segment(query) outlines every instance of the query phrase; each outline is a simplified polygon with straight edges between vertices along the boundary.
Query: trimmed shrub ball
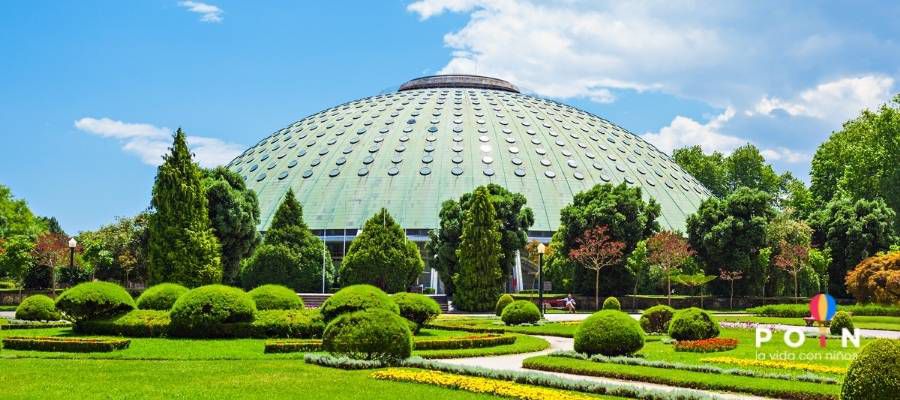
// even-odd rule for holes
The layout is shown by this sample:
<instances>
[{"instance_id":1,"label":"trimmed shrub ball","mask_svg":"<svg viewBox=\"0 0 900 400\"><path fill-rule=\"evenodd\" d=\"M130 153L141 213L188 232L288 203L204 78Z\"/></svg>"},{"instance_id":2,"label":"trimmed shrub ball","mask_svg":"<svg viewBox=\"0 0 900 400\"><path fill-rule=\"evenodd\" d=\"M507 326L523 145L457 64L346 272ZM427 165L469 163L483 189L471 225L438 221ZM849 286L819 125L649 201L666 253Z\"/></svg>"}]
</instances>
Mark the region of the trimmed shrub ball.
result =
<instances>
[{"instance_id":1,"label":"trimmed shrub ball","mask_svg":"<svg viewBox=\"0 0 900 400\"><path fill-rule=\"evenodd\" d=\"M851 318L850 314L844 311L837 311L834 315L830 323L830 333L833 335L841 335L844 328L848 329L852 333L854 330L854 325Z\"/></svg>"},{"instance_id":2,"label":"trimmed shrub ball","mask_svg":"<svg viewBox=\"0 0 900 400\"><path fill-rule=\"evenodd\" d=\"M171 312L172 327L175 334L185 336L205 336L207 332L222 324L252 321L256 308L252 298L245 292L238 288L221 285L208 285L193 289L179 298L173 306Z\"/></svg>"},{"instance_id":3,"label":"trimmed shrub ball","mask_svg":"<svg viewBox=\"0 0 900 400\"><path fill-rule=\"evenodd\" d=\"M135 308L134 300L124 288L116 284L107 282L86 282L73 287L62 293L56 300L56 308L67 318L75 322L107 317L131 311Z\"/></svg>"},{"instance_id":4,"label":"trimmed shrub ball","mask_svg":"<svg viewBox=\"0 0 900 400\"><path fill-rule=\"evenodd\" d=\"M395 313L384 309L376 308L343 314L327 325L323 335L323 347L327 351L357 359L376 360L391 362L408 358L411 354L413 347L413 339L406 320Z\"/></svg>"},{"instance_id":5,"label":"trimmed shrub ball","mask_svg":"<svg viewBox=\"0 0 900 400\"><path fill-rule=\"evenodd\" d=\"M538 308L534 303L526 300L517 300L505 307L501 315L501 320L507 325L532 324L538 322L541 318L540 310Z\"/></svg>"},{"instance_id":6,"label":"trimmed shrub ball","mask_svg":"<svg viewBox=\"0 0 900 400\"><path fill-rule=\"evenodd\" d=\"M639 321L642 328L646 333L667 333L669 328L669 324L675 312L674 308L664 305L656 305L644 311Z\"/></svg>"},{"instance_id":7,"label":"trimmed shrub ball","mask_svg":"<svg viewBox=\"0 0 900 400\"><path fill-rule=\"evenodd\" d=\"M719 324L705 311L695 307L677 311L670 322L668 333L671 338L678 340L700 340L719 336Z\"/></svg>"},{"instance_id":8,"label":"trimmed shrub ball","mask_svg":"<svg viewBox=\"0 0 900 400\"><path fill-rule=\"evenodd\" d=\"M284 286L272 284L256 287L248 293L255 303L258 310L283 310L300 309L304 306L302 301L295 291Z\"/></svg>"},{"instance_id":9,"label":"trimmed shrub ball","mask_svg":"<svg viewBox=\"0 0 900 400\"><path fill-rule=\"evenodd\" d=\"M640 350L644 344L644 333L637 321L624 312L612 310L602 310L588 317L577 329L574 336L574 351L590 355L600 354L606 356L618 356L631 354Z\"/></svg>"},{"instance_id":10,"label":"trimmed shrub ball","mask_svg":"<svg viewBox=\"0 0 900 400\"><path fill-rule=\"evenodd\" d=\"M441 310L439 304L430 297L420 294L401 292L393 295L392 298L399 308L400 315L414 324L411 327L414 333L418 333L423 326L441 314Z\"/></svg>"},{"instance_id":11,"label":"trimmed shrub ball","mask_svg":"<svg viewBox=\"0 0 900 400\"><path fill-rule=\"evenodd\" d=\"M615 297L610 296L603 301L602 308L604 310L615 310L620 311L621 309L621 305L618 299Z\"/></svg>"},{"instance_id":12,"label":"trimmed shrub ball","mask_svg":"<svg viewBox=\"0 0 900 400\"><path fill-rule=\"evenodd\" d=\"M57 310L54 301L50 297L43 295L34 295L26 298L20 303L16 310L15 318L20 320L39 321L56 321L60 319L60 314Z\"/></svg>"},{"instance_id":13,"label":"trimmed shrub ball","mask_svg":"<svg viewBox=\"0 0 900 400\"><path fill-rule=\"evenodd\" d=\"M362 310L373 309L383 309L399 315L399 308L387 294L377 287L370 285L361 284L345 287L327 299L320 308L323 317L327 323L343 314Z\"/></svg>"},{"instance_id":14,"label":"trimmed shrub ball","mask_svg":"<svg viewBox=\"0 0 900 400\"><path fill-rule=\"evenodd\" d=\"M514 298L509 294L504 294L499 297L495 307L495 312L497 316L501 316L503 309L514 301Z\"/></svg>"},{"instance_id":15,"label":"trimmed shrub ball","mask_svg":"<svg viewBox=\"0 0 900 400\"><path fill-rule=\"evenodd\" d=\"M163 283L151 287L144 291L137 300L137 308L144 310L159 310L166 311L170 310L179 297L188 292L189 289L181 285L172 283Z\"/></svg>"},{"instance_id":16,"label":"trimmed shrub ball","mask_svg":"<svg viewBox=\"0 0 900 400\"><path fill-rule=\"evenodd\" d=\"M900 343L891 340L881 339L870 343L863 348L849 367L842 386L841 395L841 400L878 400L895 398L900 391Z\"/></svg>"}]
</instances>

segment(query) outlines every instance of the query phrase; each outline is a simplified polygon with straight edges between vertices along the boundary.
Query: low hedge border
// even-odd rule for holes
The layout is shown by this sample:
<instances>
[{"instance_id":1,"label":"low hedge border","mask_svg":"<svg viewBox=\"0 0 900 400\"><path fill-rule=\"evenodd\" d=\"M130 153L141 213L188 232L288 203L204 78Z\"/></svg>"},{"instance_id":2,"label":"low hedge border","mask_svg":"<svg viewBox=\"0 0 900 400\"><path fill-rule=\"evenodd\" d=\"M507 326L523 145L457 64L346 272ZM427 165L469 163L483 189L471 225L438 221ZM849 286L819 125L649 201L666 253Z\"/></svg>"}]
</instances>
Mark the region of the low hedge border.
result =
<instances>
[{"instance_id":1,"label":"low hedge border","mask_svg":"<svg viewBox=\"0 0 900 400\"><path fill-rule=\"evenodd\" d=\"M378 360L360 360L347 357L335 356L328 354L306 354L303 360L307 363L332 368L337 368L347 370L356 370L380 368L387 366L385 362Z\"/></svg>"},{"instance_id":2,"label":"low hedge border","mask_svg":"<svg viewBox=\"0 0 900 400\"><path fill-rule=\"evenodd\" d=\"M63 328L72 326L72 323L61 321L50 322L32 321L26 321L14 320L7 323L0 323L0 330L9 330L32 329L40 329Z\"/></svg>"},{"instance_id":3,"label":"low hedge border","mask_svg":"<svg viewBox=\"0 0 900 400\"><path fill-rule=\"evenodd\" d=\"M738 344L738 340L731 338L708 338L710 339L694 340L688 340L676 341L674 348L676 352L688 352L705 353L729 351L735 349Z\"/></svg>"},{"instance_id":4,"label":"low hedge border","mask_svg":"<svg viewBox=\"0 0 900 400\"><path fill-rule=\"evenodd\" d=\"M14 350L35 351L62 352L76 352L80 353L93 352L108 352L125 349L129 347L130 343L130 339L108 339L86 338L39 337L29 337L11 336L2 339L3 345L6 349Z\"/></svg>"},{"instance_id":5,"label":"low hedge border","mask_svg":"<svg viewBox=\"0 0 900 400\"><path fill-rule=\"evenodd\" d=\"M770 304L746 309L747 312L758 316L771 317L796 318L802 318L810 316L809 308L807 304ZM854 316L893 316L900 317L900 306L892 306L872 304L864 305L840 305L837 307L838 311L844 311L848 312Z\"/></svg>"},{"instance_id":6,"label":"low hedge border","mask_svg":"<svg viewBox=\"0 0 900 400\"><path fill-rule=\"evenodd\" d=\"M491 334L486 335L459 337L455 337L436 339L422 339L414 338L414 350L446 350L493 347L503 345L509 345L515 343L516 337L512 335L497 335Z\"/></svg>"},{"instance_id":7,"label":"low hedge border","mask_svg":"<svg viewBox=\"0 0 900 400\"><path fill-rule=\"evenodd\" d=\"M317 352L322 351L322 340L318 339L310 339L306 340L270 340L265 342L264 353L283 353L306 352Z\"/></svg>"}]
</instances>

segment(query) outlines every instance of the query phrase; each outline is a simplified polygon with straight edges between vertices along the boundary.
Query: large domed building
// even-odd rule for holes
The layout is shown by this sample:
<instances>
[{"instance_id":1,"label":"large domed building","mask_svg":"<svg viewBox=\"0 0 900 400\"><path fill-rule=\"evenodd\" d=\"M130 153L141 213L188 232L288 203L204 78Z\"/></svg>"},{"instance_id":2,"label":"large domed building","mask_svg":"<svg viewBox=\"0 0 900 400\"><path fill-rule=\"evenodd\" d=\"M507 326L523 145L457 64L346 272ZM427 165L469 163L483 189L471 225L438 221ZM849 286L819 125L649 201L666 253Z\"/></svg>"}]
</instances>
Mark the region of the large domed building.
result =
<instances>
[{"instance_id":1,"label":"large domed building","mask_svg":"<svg viewBox=\"0 0 900 400\"><path fill-rule=\"evenodd\" d=\"M683 231L687 219L711 193L663 153L639 137L605 119L561 103L520 93L514 85L499 79L468 75L441 75L415 79L405 83L396 92L362 98L310 115L269 135L228 164L228 168L242 175L260 199L261 230L265 230L288 189L293 189L304 208L305 221L316 234L325 238L335 255L344 253L347 245L368 218L385 206L414 241L425 241L428 231L438 227L441 202L456 198L480 185L494 183L523 194L536 217L529 236L546 241L558 226L561 209L572 201L575 194L601 183L624 183L641 187L645 196L654 198L661 206L660 226Z\"/></svg>"}]
</instances>

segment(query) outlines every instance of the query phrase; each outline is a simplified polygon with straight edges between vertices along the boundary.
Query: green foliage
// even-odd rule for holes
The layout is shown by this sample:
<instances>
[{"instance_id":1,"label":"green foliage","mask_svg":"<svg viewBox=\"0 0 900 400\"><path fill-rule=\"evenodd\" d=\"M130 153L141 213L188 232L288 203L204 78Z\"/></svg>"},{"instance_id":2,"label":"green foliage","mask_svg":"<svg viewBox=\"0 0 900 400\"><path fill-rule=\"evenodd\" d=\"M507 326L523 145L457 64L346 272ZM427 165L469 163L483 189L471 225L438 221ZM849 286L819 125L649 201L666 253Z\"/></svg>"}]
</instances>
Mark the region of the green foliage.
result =
<instances>
[{"instance_id":1,"label":"green foliage","mask_svg":"<svg viewBox=\"0 0 900 400\"><path fill-rule=\"evenodd\" d=\"M576 352L583 353L588 355L601 354L605 356L617 356L635 353L644 346L644 334L638 322L625 313L613 310L602 310L585 319L574 334L574 348Z\"/></svg>"},{"instance_id":2,"label":"green foliage","mask_svg":"<svg viewBox=\"0 0 900 400\"><path fill-rule=\"evenodd\" d=\"M29 261L29 265L24 270L21 278L23 288L28 289L48 289L52 287L52 280L53 268L49 266L34 264Z\"/></svg>"},{"instance_id":3,"label":"green foliage","mask_svg":"<svg viewBox=\"0 0 900 400\"><path fill-rule=\"evenodd\" d=\"M222 285L208 285L193 289L183 295L176 301L171 310L172 328L173 333L179 336L186 336L203 337L208 334L207 330L212 329L217 325L229 323L248 322L252 321L256 310L253 300L249 295L240 289Z\"/></svg>"},{"instance_id":4,"label":"green foliage","mask_svg":"<svg viewBox=\"0 0 900 400\"><path fill-rule=\"evenodd\" d=\"M844 379L841 394L841 400L878 400L895 398L900 391L900 343L892 340L881 339L872 342L865 346L851 364Z\"/></svg>"},{"instance_id":5,"label":"green foliage","mask_svg":"<svg viewBox=\"0 0 900 400\"><path fill-rule=\"evenodd\" d=\"M487 311L496 305L495 300L501 292L502 278L502 254L500 224L496 217L496 212L489 198L489 191L484 187L478 187L475 191L464 219L461 242L456 254L460 269L453 279L456 288L454 294L454 308L466 311Z\"/></svg>"},{"instance_id":6,"label":"green foliage","mask_svg":"<svg viewBox=\"0 0 900 400\"><path fill-rule=\"evenodd\" d=\"M65 291L56 299L56 308L62 312L63 316L77 323L83 321L101 318L129 311L135 308L134 300L128 292L120 286L113 283L97 281L80 284Z\"/></svg>"},{"instance_id":7,"label":"green foliage","mask_svg":"<svg viewBox=\"0 0 900 400\"><path fill-rule=\"evenodd\" d=\"M602 309L605 310L613 310L620 311L621 309L621 305L618 299L612 296L610 296L605 299L602 305Z\"/></svg>"},{"instance_id":8,"label":"green foliage","mask_svg":"<svg viewBox=\"0 0 900 400\"><path fill-rule=\"evenodd\" d=\"M295 291L280 285L269 284L258 287L252 290L248 293L255 303L258 310L281 310L300 309L304 306L302 301Z\"/></svg>"},{"instance_id":9,"label":"green foliage","mask_svg":"<svg viewBox=\"0 0 900 400\"><path fill-rule=\"evenodd\" d=\"M399 308L399 314L414 324L414 333L418 334L422 327L440 315L441 311L439 304L433 299L427 296L421 294L401 292L393 295L392 298Z\"/></svg>"},{"instance_id":10,"label":"green foliage","mask_svg":"<svg viewBox=\"0 0 900 400\"><path fill-rule=\"evenodd\" d=\"M258 337L301 338L308 338L321 337L326 325L321 315L317 310L297 309L290 310L267 310L259 311L251 325L251 336Z\"/></svg>"},{"instance_id":11,"label":"green foliage","mask_svg":"<svg viewBox=\"0 0 900 400\"><path fill-rule=\"evenodd\" d=\"M535 324L541 319L540 311L536 305L530 301L526 300L516 300L503 308L501 315L501 320L507 325Z\"/></svg>"},{"instance_id":12,"label":"green foliage","mask_svg":"<svg viewBox=\"0 0 900 400\"><path fill-rule=\"evenodd\" d=\"M127 313L115 315L111 317L80 322L73 327L74 331L80 334L137 337L158 337L168 334L171 322L168 310L134 310Z\"/></svg>"},{"instance_id":13,"label":"green foliage","mask_svg":"<svg viewBox=\"0 0 900 400\"><path fill-rule=\"evenodd\" d=\"M158 169L153 189L152 206L155 211L150 217L149 232L149 270L151 283L172 282L191 287L222 282L221 247L211 227L208 212L206 194L201 183L202 175L200 169L192 160L186 141L186 134L179 128L174 136L174 142L169 153L163 157L164 162Z\"/></svg>"},{"instance_id":14,"label":"green foliage","mask_svg":"<svg viewBox=\"0 0 900 400\"><path fill-rule=\"evenodd\" d=\"M24 200L14 198L11 191L7 186L0 185L0 277L8 277L20 279L25 270L31 263L31 258L30 254L37 236L48 230L46 224L33 214Z\"/></svg>"},{"instance_id":15,"label":"green foliage","mask_svg":"<svg viewBox=\"0 0 900 400\"><path fill-rule=\"evenodd\" d=\"M586 191L576 194L571 204L561 210L561 225L557 232L561 239L560 247L556 248L557 254L567 255L578 246L577 239L587 230L606 225L612 240L625 243L623 254L631 253L639 242L659 230L657 219L660 214L660 206L652 199L644 201L640 187L630 187L623 183L619 185L599 184ZM627 269L614 267L603 270L604 276L600 281L600 291L618 295L627 293L633 286L634 278ZM594 293L594 271L583 268L573 268L573 291L590 296Z\"/></svg>"},{"instance_id":16,"label":"green foliage","mask_svg":"<svg viewBox=\"0 0 900 400\"><path fill-rule=\"evenodd\" d=\"M357 359L378 360L392 362L408 358L411 354L413 346L412 335L405 320L395 313L381 309L370 309L342 315L327 325L323 335L323 347L329 352Z\"/></svg>"},{"instance_id":17,"label":"green foliage","mask_svg":"<svg viewBox=\"0 0 900 400\"><path fill-rule=\"evenodd\" d=\"M640 318L639 323L643 330L648 333L668 333L669 329L669 324L675 313L675 310L671 307L664 305L656 305L644 311Z\"/></svg>"},{"instance_id":18,"label":"green foliage","mask_svg":"<svg viewBox=\"0 0 900 400\"><path fill-rule=\"evenodd\" d=\"M646 240L642 240L637 243L634 249L627 257L625 265L627 269L634 278L634 289L633 294L642 293L652 293L657 284L661 280L657 279L651 279L650 274L650 264L648 260L648 253Z\"/></svg>"},{"instance_id":19,"label":"green foliage","mask_svg":"<svg viewBox=\"0 0 900 400\"><path fill-rule=\"evenodd\" d=\"M208 206L208 214L211 226L221 246L221 260L223 271L223 281L230 283L237 283L240 267L240 261L244 258L249 256L260 242L260 237L257 227L259 223L260 213L256 193L252 190L248 189L240 175L222 166L211 170L204 170L202 184L206 195Z\"/></svg>"},{"instance_id":20,"label":"green foliage","mask_svg":"<svg viewBox=\"0 0 900 400\"><path fill-rule=\"evenodd\" d=\"M831 335L841 335L843 329L847 329L852 332L854 331L854 325L851 318L850 314L845 311L837 311L834 315L829 326Z\"/></svg>"},{"instance_id":21,"label":"green foliage","mask_svg":"<svg viewBox=\"0 0 900 400\"><path fill-rule=\"evenodd\" d=\"M673 150L672 156L675 162L694 177L715 195L719 197L725 197L729 192L730 185L727 183L726 158L723 154L717 151L708 155L704 153L700 145L680 148Z\"/></svg>"},{"instance_id":22,"label":"green foliage","mask_svg":"<svg viewBox=\"0 0 900 400\"><path fill-rule=\"evenodd\" d=\"M808 317L810 314L809 308L807 304L770 304L746 309L746 312L759 316L770 317L793 318L799 318ZM846 311L856 316L895 316L900 317L900 306L890 306L870 304L864 305L851 305L847 306L841 305L837 306L839 311Z\"/></svg>"},{"instance_id":23,"label":"green foliage","mask_svg":"<svg viewBox=\"0 0 900 400\"><path fill-rule=\"evenodd\" d=\"M16 309L15 318L20 320L35 321L55 321L60 320L60 314L57 310L53 299L44 295L32 295L23 300Z\"/></svg>"},{"instance_id":24,"label":"green foliage","mask_svg":"<svg viewBox=\"0 0 900 400\"><path fill-rule=\"evenodd\" d=\"M509 294L503 293L499 298L495 306L495 314L499 317L502 313L503 309L514 301L513 297Z\"/></svg>"},{"instance_id":25,"label":"green foliage","mask_svg":"<svg viewBox=\"0 0 900 400\"><path fill-rule=\"evenodd\" d=\"M393 300L379 288L369 285L353 285L342 289L330 297L321 305L320 310L325 321L329 322L343 314L362 310L375 309L383 309L399 315L399 308Z\"/></svg>"},{"instance_id":26,"label":"green foliage","mask_svg":"<svg viewBox=\"0 0 900 400\"><path fill-rule=\"evenodd\" d=\"M783 192L794 193L789 187L796 190L796 183L802 183L793 178L789 173L779 176L774 170L772 166L766 163L758 148L751 144L747 144L736 149L727 157L718 151L708 155L704 154L699 145L676 149L673 153L673 158L684 170L688 172L718 197L726 197L739 188L746 187L763 191L770 194L772 199L781 198L779 194ZM796 203L803 203L799 199Z\"/></svg>"},{"instance_id":27,"label":"green foliage","mask_svg":"<svg viewBox=\"0 0 900 400\"><path fill-rule=\"evenodd\" d=\"M107 352L125 349L129 346L131 340L125 339L79 338L74 338L50 336L49 337L27 336L29 337L5 337L2 341L4 347L13 350L59 352L75 353L100 352Z\"/></svg>"},{"instance_id":28,"label":"green foliage","mask_svg":"<svg viewBox=\"0 0 900 400\"><path fill-rule=\"evenodd\" d=\"M73 286L85 282L92 281L92 271L89 269L81 266L76 264L77 265L69 266L61 266L56 269L57 277L57 285L65 287L66 286Z\"/></svg>"},{"instance_id":29,"label":"green foliage","mask_svg":"<svg viewBox=\"0 0 900 400\"><path fill-rule=\"evenodd\" d=\"M95 231L81 232L77 237L78 242L82 249L82 258L85 265L92 270L96 279L126 283L132 281L141 281L145 283L148 279L147 260L149 249L149 237L148 228L150 217L150 213L144 212L132 218L118 218L115 223L104 226Z\"/></svg>"},{"instance_id":30,"label":"green foliage","mask_svg":"<svg viewBox=\"0 0 900 400\"><path fill-rule=\"evenodd\" d=\"M137 307L142 310L162 310L166 311L170 310L177 300L189 290L185 287L177 284L169 283L163 283L151 287L147 289L141 294L137 300Z\"/></svg>"},{"instance_id":31,"label":"green foliage","mask_svg":"<svg viewBox=\"0 0 900 400\"><path fill-rule=\"evenodd\" d=\"M900 251L893 251L865 259L845 276L845 280L848 290L859 302L874 302L882 304L900 304Z\"/></svg>"},{"instance_id":32,"label":"green foliage","mask_svg":"<svg viewBox=\"0 0 900 400\"><path fill-rule=\"evenodd\" d=\"M713 319L705 310L693 307L686 309L680 310L674 314L669 324L668 335L672 338L678 340L698 340L716 337L719 335L719 327L718 322Z\"/></svg>"},{"instance_id":33,"label":"green foliage","mask_svg":"<svg viewBox=\"0 0 900 400\"><path fill-rule=\"evenodd\" d=\"M429 253L437 256L431 266L438 271L449 295L454 294L453 276L460 272L460 264L456 254L460 245L466 211L470 210L475 191L461 195L459 200L447 200L442 205L440 213L440 229L429 231L429 240L426 245ZM489 194L489 200L495 211L495 216L501 228L500 246L503 254L501 264L503 272L501 279L505 279L510 274L515 261L515 251L524 248L527 242L527 232L534 222L533 211L526 206L527 200L523 194L510 192L505 188L495 183L484 186Z\"/></svg>"},{"instance_id":34,"label":"green foliage","mask_svg":"<svg viewBox=\"0 0 900 400\"><path fill-rule=\"evenodd\" d=\"M408 239L403 229L383 207L382 209L366 222L362 231L353 241L340 267L340 277L346 284L371 284L391 293L404 291L413 283L425 267L416 244Z\"/></svg>"},{"instance_id":35,"label":"green foliage","mask_svg":"<svg viewBox=\"0 0 900 400\"><path fill-rule=\"evenodd\" d=\"M828 270L829 282L829 293L841 297L847 296L844 279L847 273L863 260L881 251L888 250L897 239L892 224L897 214L881 199L869 201L864 199L853 201L842 198L833 200L810 217L810 224L814 230L813 245L827 247L833 260Z\"/></svg>"}]
</instances>

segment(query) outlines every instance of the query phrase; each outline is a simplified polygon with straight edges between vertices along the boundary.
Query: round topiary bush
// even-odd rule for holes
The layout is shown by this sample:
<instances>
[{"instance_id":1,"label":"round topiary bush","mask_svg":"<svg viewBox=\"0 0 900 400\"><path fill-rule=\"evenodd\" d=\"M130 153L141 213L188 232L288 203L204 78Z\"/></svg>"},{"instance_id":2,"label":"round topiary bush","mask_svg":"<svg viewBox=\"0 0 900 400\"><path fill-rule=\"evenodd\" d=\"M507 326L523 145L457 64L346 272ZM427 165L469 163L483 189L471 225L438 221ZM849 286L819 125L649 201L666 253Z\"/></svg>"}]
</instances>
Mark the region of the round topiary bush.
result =
<instances>
[{"instance_id":1,"label":"round topiary bush","mask_svg":"<svg viewBox=\"0 0 900 400\"><path fill-rule=\"evenodd\" d=\"M34 295L26 298L20 303L16 310L15 318L20 320L39 321L56 321L60 319L60 314L57 310L54 301L50 297L43 295Z\"/></svg>"},{"instance_id":2,"label":"round topiary bush","mask_svg":"<svg viewBox=\"0 0 900 400\"><path fill-rule=\"evenodd\" d=\"M610 296L603 301L602 308L604 310L613 310L620 311L621 309L621 305L619 301L616 297Z\"/></svg>"},{"instance_id":3,"label":"round topiary bush","mask_svg":"<svg viewBox=\"0 0 900 400\"><path fill-rule=\"evenodd\" d=\"M256 307L251 297L241 289L222 285L208 285L193 289L182 296L175 302L170 313L173 331L176 335L202 337L207 335L209 330L215 329L219 325L227 323L249 322L253 320Z\"/></svg>"},{"instance_id":4,"label":"round topiary bush","mask_svg":"<svg viewBox=\"0 0 900 400\"><path fill-rule=\"evenodd\" d=\"M304 306L302 301L296 292L284 286L272 284L256 287L248 293L254 301L258 310L281 310L300 309Z\"/></svg>"},{"instance_id":5,"label":"round topiary bush","mask_svg":"<svg viewBox=\"0 0 900 400\"><path fill-rule=\"evenodd\" d=\"M854 325L851 318L850 314L845 311L837 311L832 318L829 326L830 328L830 333L833 335L841 335L844 328L848 329L852 333L854 330Z\"/></svg>"},{"instance_id":6,"label":"round topiary bush","mask_svg":"<svg viewBox=\"0 0 900 400\"><path fill-rule=\"evenodd\" d=\"M495 307L495 312L497 316L501 316L503 309L514 301L514 298L509 294L504 294L499 297Z\"/></svg>"},{"instance_id":7,"label":"round topiary bush","mask_svg":"<svg viewBox=\"0 0 900 400\"><path fill-rule=\"evenodd\" d=\"M56 300L56 308L67 318L75 322L102 318L130 311L135 308L134 300L124 288L116 284L107 282L86 282L73 287L63 292Z\"/></svg>"},{"instance_id":8,"label":"round topiary bush","mask_svg":"<svg viewBox=\"0 0 900 400\"><path fill-rule=\"evenodd\" d=\"M605 356L620 356L635 353L644 346L644 334L638 322L625 313L613 310L602 310L588 317L577 329L574 336L574 351L590 355L601 354Z\"/></svg>"},{"instance_id":9,"label":"round topiary bush","mask_svg":"<svg viewBox=\"0 0 900 400\"><path fill-rule=\"evenodd\" d=\"M656 305L644 311L639 321L640 325L645 332L650 333L668 333L669 324L675 312L674 308L664 305Z\"/></svg>"},{"instance_id":10,"label":"round topiary bush","mask_svg":"<svg viewBox=\"0 0 900 400\"><path fill-rule=\"evenodd\" d=\"M188 292L189 289L181 285L172 283L163 283L151 287L145 290L137 300L137 308L145 310L157 310L166 311L170 310L179 297Z\"/></svg>"},{"instance_id":11,"label":"round topiary bush","mask_svg":"<svg viewBox=\"0 0 900 400\"><path fill-rule=\"evenodd\" d=\"M358 359L377 360L391 362L408 358L411 354L413 346L413 339L406 320L394 312L378 308L342 314L326 326L323 336L323 348L329 352Z\"/></svg>"},{"instance_id":12,"label":"round topiary bush","mask_svg":"<svg viewBox=\"0 0 900 400\"><path fill-rule=\"evenodd\" d=\"M849 367L842 386L841 395L841 400L877 400L895 398L900 391L900 343L891 340L881 339L870 343L861 350Z\"/></svg>"},{"instance_id":13,"label":"round topiary bush","mask_svg":"<svg viewBox=\"0 0 900 400\"><path fill-rule=\"evenodd\" d=\"M678 340L698 340L716 337L719 335L719 324L705 311L695 307L677 311L670 322L668 333L671 338Z\"/></svg>"},{"instance_id":14,"label":"round topiary bush","mask_svg":"<svg viewBox=\"0 0 900 400\"><path fill-rule=\"evenodd\" d=\"M541 318L540 310L538 308L534 303L526 300L517 300L506 306L501 313L501 320L507 325L532 324L538 322Z\"/></svg>"},{"instance_id":15,"label":"round topiary bush","mask_svg":"<svg viewBox=\"0 0 900 400\"><path fill-rule=\"evenodd\" d=\"M383 309L394 313L399 314L399 308L388 295L378 288L370 285L361 284L345 287L327 299L320 308L320 310L326 323L336 318L342 314L369 309Z\"/></svg>"},{"instance_id":16,"label":"round topiary bush","mask_svg":"<svg viewBox=\"0 0 900 400\"><path fill-rule=\"evenodd\" d=\"M400 315L414 324L411 327L414 333L418 333L423 326L441 314L441 310L439 304L433 299L427 296L420 294L401 292L393 295L392 298L399 308Z\"/></svg>"}]
</instances>

